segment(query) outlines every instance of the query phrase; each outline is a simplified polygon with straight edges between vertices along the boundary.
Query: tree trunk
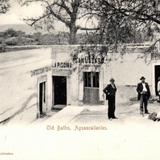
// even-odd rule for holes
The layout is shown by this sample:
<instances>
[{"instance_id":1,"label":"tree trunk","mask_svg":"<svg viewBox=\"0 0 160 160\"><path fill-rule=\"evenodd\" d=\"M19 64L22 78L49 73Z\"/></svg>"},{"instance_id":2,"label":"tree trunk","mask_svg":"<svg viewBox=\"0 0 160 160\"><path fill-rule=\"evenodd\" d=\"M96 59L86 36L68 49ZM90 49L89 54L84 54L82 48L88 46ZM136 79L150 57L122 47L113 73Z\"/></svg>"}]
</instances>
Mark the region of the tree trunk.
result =
<instances>
[{"instance_id":1,"label":"tree trunk","mask_svg":"<svg viewBox=\"0 0 160 160\"><path fill-rule=\"evenodd\" d=\"M76 42L76 37L77 29L75 25L72 26L68 29L70 29L69 38L69 44L76 44L77 40Z\"/></svg>"}]
</instances>

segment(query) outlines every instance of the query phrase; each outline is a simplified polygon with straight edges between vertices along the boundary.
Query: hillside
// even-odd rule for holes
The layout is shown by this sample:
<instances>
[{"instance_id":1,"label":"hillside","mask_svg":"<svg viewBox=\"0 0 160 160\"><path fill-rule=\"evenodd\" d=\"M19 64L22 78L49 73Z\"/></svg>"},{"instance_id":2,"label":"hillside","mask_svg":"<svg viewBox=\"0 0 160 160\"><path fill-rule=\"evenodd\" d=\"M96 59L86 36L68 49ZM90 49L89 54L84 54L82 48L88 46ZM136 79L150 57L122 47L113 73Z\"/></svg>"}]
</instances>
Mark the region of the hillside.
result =
<instances>
[{"instance_id":1,"label":"hillside","mask_svg":"<svg viewBox=\"0 0 160 160\"><path fill-rule=\"evenodd\" d=\"M9 25L0 25L0 32L2 32L8 29L12 28L13 30L25 32L28 34L32 34L38 31L36 30L30 26L29 26L25 24L11 24ZM45 31L41 31L42 33Z\"/></svg>"}]
</instances>

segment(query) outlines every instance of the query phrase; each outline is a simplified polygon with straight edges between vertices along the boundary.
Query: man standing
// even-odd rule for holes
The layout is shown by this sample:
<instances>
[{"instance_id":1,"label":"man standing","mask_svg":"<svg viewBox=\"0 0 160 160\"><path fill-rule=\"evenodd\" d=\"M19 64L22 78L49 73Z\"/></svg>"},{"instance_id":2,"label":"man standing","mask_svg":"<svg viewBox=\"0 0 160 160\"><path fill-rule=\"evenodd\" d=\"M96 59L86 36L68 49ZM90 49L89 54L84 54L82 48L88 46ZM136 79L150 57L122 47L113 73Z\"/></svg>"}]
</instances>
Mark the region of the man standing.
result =
<instances>
[{"instance_id":1,"label":"man standing","mask_svg":"<svg viewBox=\"0 0 160 160\"><path fill-rule=\"evenodd\" d=\"M150 97L150 91L148 83L145 82L145 77L142 76L140 79L142 81L137 85L138 99L139 101L140 99L140 113L142 116L145 112L145 114L149 114L147 107L148 105L148 101Z\"/></svg>"},{"instance_id":2,"label":"man standing","mask_svg":"<svg viewBox=\"0 0 160 160\"><path fill-rule=\"evenodd\" d=\"M115 84L115 80L113 79L114 78L110 79L110 84L109 84L105 87L103 91L106 95L106 100L108 100L108 118L111 119L117 119L117 117L115 115L115 98L117 89Z\"/></svg>"},{"instance_id":3,"label":"man standing","mask_svg":"<svg viewBox=\"0 0 160 160\"><path fill-rule=\"evenodd\" d=\"M158 101L160 104L160 77L158 77L157 87L158 97L159 97Z\"/></svg>"}]
</instances>

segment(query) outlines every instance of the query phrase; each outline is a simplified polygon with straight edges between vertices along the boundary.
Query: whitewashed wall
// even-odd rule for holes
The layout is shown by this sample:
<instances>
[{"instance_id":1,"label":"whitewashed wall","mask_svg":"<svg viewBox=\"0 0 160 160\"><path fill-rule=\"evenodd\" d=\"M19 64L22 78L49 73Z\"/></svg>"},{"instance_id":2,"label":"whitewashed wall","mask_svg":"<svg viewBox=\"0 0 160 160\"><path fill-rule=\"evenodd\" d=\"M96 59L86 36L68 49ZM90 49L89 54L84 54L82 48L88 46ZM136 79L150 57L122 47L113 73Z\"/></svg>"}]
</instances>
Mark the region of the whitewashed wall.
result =
<instances>
[{"instance_id":1,"label":"whitewashed wall","mask_svg":"<svg viewBox=\"0 0 160 160\"><path fill-rule=\"evenodd\" d=\"M83 88L82 73L77 69L73 71L70 75L68 71L61 71L57 70L56 73L54 70L35 76L31 76L31 71L40 68L47 66L51 66L55 61L63 62L67 62L71 60L71 56L70 55L77 46L51 46L48 48L44 48L11 52L1 54L0 59L0 103L1 101L0 110L0 122L7 118L11 117L15 120L15 115L21 115L17 120L24 119L31 121L35 120L38 110L38 82L43 76L47 76L47 101L46 112L50 112L53 104L53 96L52 75L58 75L67 76L67 105L80 105L83 100ZM117 95L119 103L120 102L128 101L129 99L137 96L136 90L136 86L141 76L145 76L147 81L151 87L152 94L154 94L153 90L154 86L154 72L153 68L154 64L160 64L159 60L153 61L149 63L145 63L144 58L138 60L137 57L142 55L142 53L133 53L129 52L131 53L124 55L122 59L119 54L113 54L111 62L106 62L100 69L100 90L99 92L100 100L104 99L102 90L113 76L116 82L118 89Z\"/></svg>"},{"instance_id":2,"label":"whitewashed wall","mask_svg":"<svg viewBox=\"0 0 160 160\"><path fill-rule=\"evenodd\" d=\"M129 99L137 96L136 87L136 86L140 81L140 77L142 76L146 77L146 81L149 83L152 94L154 95L153 84L153 73L152 62L148 56L147 61L145 61L145 58L137 58L145 55L142 53L128 53L123 56L123 58L118 54L117 53L115 58L115 56L112 56L112 61L110 62L106 62L106 64L104 64L105 74L105 76L104 81L105 81L104 85L105 85L109 82L110 78L114 78L116 82L118 88L118 92L117 93L119 101L125 101L129 100Z\"/></svg>"},{"instance_id":3,"label":"whitewashed wall","mask_svg":"<svg viewBox=\"0 0 160 160\"><path fill-rule=\"evenodd\" d=\"M152 94L152 95L156 94L154 92L154 76L153 63L156 63L152 60L151 62L149 55L146 60L146 58L144 55L144 48L142 47L136 48L135 46L134 48L130 47L129 52L121 56L120 53L109 53L109 57L113 60L111 61L106 61L104 65L100 68L100 93L99 91L100 100L104 100L103 92L102 91L105 86L109 83L110 78L114 78L116 80L116 84L118 88L117 96L118 96L119 101L128 101L129 99L137 96L136 87L136 85L140 82L140 78L141 76L145 76L146 77L146 81L149 83ZM76 101L83 101L83 86L82 75L82 71L80 72L77 70L71 74L71 82L70 80L71 87L70 102L76 104L77 104ZM70 61L71 57L69 56L77 46L59 46L58 49L55 47L56 48L52 48L53 52L56 53L54 57L54 61ZM157 63L160 61L158 60L155 62ZM144 57L142 58L139 57Z\"/></svg>"},{"instance_id":4,"label":"whitewashed wall","mask_svg":"<svg viewBox=\"0 0 160 160\"><path fill-rule=\"evenodd\" d=\"M51 65L51 49L47 48L40 48L42 49L22 50L23 51L10 52L4 53L0 55L0 103L1 101L0 110L0 121L2 121L9 117L13 119L17 119L17 121L21 121L21 119L31 121L35 120L37 115L38 92L37 87L37 76L35 76L31 77L31 71L45 66ZM50 93L49 95L48 104L51 105L49 101L50 97ZM50 85L47 86L50 88ZM49 88L48 91L50 91Z\"/></svg>"}]
</instances>

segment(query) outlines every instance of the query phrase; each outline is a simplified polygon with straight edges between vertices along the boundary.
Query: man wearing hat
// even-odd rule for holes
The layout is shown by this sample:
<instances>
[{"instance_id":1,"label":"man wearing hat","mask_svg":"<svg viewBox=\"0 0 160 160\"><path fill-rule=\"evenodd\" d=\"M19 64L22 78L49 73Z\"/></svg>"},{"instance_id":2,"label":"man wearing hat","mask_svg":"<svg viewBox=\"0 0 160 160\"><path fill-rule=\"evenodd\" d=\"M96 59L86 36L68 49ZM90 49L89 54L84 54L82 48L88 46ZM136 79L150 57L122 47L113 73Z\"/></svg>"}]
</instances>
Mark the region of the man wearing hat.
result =
<instances>
[{"instance_id":1,"label":"man wearing hat","mask_svg":"<svg viewBox=\"0 0 160 160\"><path fill-rule=\"evenodd\" d=\"M142 114L146 113L144 114L149 114L147 107L148 105L148 101L150 97L150 91L148 83L145 82L145 77L142 76L140 79L142 81L137 85L138 99L139 101L140 99L140 114L144 115Z\"/></svg>"},{"instance_id":2,"label":"man wearing hat","mask_svg":"<svg viewBox=\"0 0 160 160\"><path fill-rule=\"evenodd\" d=\"M117 117L115 115L115 98L117 89L115 83L115 81L112 77L110 80L110 84L109 84L105 87L103 91L106 95L106 100L108 100L108 118L111 119L117 119Z\"/></svg>"}]
</instances>

